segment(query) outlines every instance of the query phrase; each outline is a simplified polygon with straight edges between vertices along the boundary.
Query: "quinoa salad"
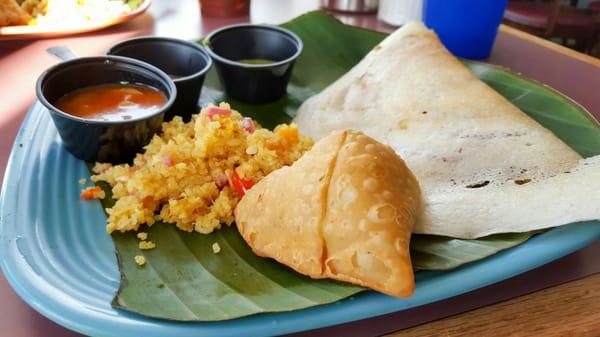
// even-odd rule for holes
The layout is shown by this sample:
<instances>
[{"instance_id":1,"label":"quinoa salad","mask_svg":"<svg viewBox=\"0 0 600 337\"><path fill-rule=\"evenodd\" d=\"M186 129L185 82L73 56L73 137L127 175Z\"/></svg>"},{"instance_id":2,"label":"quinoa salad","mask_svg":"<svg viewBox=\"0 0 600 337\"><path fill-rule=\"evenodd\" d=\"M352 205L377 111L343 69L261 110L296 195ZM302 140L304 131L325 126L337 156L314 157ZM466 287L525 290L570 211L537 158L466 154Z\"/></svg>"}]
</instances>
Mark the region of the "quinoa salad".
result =
<instances>
[{"instance_id":1,"label":"quinoa salad","mask_svg":"<svg viewBox=\"0 0 600 337\"><path fill-rule=\"evenodd\" d=\"M131 164L114 165L103 163L96 163L93 169L94 174L91 178L93 182L104 181L110 185L116 202L113 207L106 210L108 214L107 232L120 231L138 231L143 224L150 226L158 220L174 224L180 229L188 232L195 231L206 234L220 228L222 223L229 225L234 221L234 209L245 191L271 172L284 166L289 166L314 145L312 139L301 135L295 125L281 124L271 131L262 127L250 118L244 117L224 102L217 106L208 106L186 123L178 116L171 121L163 123L161 133L154 136L143 152L138 154ZM81 198L103 198L103 193L86 193Z\"/></svg>"}]
</instances>

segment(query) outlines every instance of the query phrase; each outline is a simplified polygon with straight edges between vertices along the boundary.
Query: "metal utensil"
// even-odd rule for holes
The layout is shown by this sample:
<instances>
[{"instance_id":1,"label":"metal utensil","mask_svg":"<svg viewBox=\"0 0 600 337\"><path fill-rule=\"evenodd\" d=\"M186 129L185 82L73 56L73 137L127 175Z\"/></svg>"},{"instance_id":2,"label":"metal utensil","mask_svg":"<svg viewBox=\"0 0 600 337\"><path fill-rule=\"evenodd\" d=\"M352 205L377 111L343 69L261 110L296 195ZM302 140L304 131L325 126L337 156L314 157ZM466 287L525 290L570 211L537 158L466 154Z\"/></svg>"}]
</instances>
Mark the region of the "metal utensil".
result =
<instances>
[{"instance_id":1,"label":"metal utensil","mask_svg":"<svg viewBox=\"0 0 600 337\"><path fill-rule=\"evenodd\" d=\"M63 61L67 61L78 57L74 52L67 47L65 46L54 46L56 47L51 47L46 49L47 53L48 53L54 56Z\"/></svg>"},{"instance_id":2,"label":"metal utensil","mask_svg":"<svg viewBox=\"0 0 600 337\"><path fill-rule=\"evenodd\" d=\"M323 8L341 11L348 12L354 12L361 13L374 12L378 9L379 0L321 0L320 3Z\"/></svg>"}]
</instances>

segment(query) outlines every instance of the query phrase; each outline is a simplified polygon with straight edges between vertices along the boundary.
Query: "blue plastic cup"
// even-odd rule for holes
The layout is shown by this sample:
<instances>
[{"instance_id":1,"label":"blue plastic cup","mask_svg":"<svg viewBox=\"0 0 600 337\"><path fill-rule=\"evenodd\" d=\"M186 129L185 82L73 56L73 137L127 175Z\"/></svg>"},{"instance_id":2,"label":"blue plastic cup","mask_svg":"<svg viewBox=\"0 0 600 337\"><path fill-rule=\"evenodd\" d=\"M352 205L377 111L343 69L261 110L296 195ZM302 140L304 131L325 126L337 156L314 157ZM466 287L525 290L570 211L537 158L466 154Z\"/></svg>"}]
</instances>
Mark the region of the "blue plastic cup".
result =
<instances>
[{"instance_id":1,"label":"blue plastic cup","mask_svg":"<svg viewBox=\"0 0 600 337\"><path fill-rule=\"evenodd\" d=\"M481 59L489 57L497 32L500 23L501 23L508 0L425 0L423 8L423 20L426 26L434 30L448 50L457 56L470 59Z\"/></svg>"}]
</instances>

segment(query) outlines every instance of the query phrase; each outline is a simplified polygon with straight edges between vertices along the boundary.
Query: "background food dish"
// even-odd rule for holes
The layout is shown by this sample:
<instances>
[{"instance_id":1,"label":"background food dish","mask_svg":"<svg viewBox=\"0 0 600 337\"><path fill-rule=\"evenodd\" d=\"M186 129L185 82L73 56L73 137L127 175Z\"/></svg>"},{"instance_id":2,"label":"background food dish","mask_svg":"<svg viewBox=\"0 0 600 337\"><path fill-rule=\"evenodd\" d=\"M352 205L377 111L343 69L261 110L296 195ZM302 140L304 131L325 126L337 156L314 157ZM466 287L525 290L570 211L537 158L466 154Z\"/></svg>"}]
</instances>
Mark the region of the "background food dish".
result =
<instances>
[{"instance_id":1,"label":"background food dish","mask_svg":"<svg viewBox=\"0 0 600 337\"><path fill-rule=\"evenodd\" d=\"M128 13L106 21L98 22L94 22L89 24L70 27L56 27L54 28L42 26L29 26L25 25L0 27L0 40L26 39L45 38L55 37L83 33L98 30L111 26L132 20L146 11L151 4L151 0L143 0L135 9Z\"/></svg>"}]
</instances>

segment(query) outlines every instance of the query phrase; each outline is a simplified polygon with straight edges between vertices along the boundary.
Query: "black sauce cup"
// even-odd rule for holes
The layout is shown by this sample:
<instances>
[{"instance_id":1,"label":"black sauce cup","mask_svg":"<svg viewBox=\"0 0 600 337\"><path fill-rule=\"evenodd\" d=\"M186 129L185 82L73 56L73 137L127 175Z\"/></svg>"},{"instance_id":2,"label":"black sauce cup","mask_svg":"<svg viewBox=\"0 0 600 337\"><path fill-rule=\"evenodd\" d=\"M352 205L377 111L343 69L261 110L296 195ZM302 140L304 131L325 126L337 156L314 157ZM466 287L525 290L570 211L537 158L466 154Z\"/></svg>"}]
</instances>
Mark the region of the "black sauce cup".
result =
<instances>
[{"instance_id":1,"label":"black sauce cup","mask_svg":"<svg viewBox=\"0 0 600 337\"><path fill-rule=\"evenodd\" d=\"M203 47L197 44L177 39L161 37L139 37L120 42L108 49L107 54L128 57L143 61L157 67L172 77L177 89L177 97L173 105L164 115L167 122L177 115L181 116L185 121L189 121L191 114L198 112L198 101L204 81L206 72L211 68L212 60Z\"/></svg>"},{"instance_id":2,"label":"black sauce cup","mask_svg":"<svg viewBox=\"0 0 600 337\"><path fill-rule=\"evenodd\" d=\"M141 61L116 56L78 58L57 64L44 72L38 79L36 86L36 93L39 100L48 110L66 149L81 160L117 163L131 162L134 157L150 140L153 135L160 130L164 115L174 102L177 92L173 81L163 72L157 68ZM161 108L148 114L119 121L92 120L71 115L58 109L55 104L61 97L78 89L97 85L122 83L137 84L155 87L166 96L167 101Z\"/></svg>"},{"instance_id":3,"label":"black sauce cup","mask_svg":"<svg viewBox=\"0 0 600 337\"><path fill-rule=\"evenodd\" d=\"M232 98L245 102L257 104L273 102L286 94L287 85L289 81L295 61L303 50L303 43L297 35L285 29L268 25L241 24L224 27L213 32L206 37L207 49L214 61L218 75L227 95ZM239 60L262 59L272 61L272 63L262 64L250 64L239 62Z\"/></svg>"}]
</instances>

